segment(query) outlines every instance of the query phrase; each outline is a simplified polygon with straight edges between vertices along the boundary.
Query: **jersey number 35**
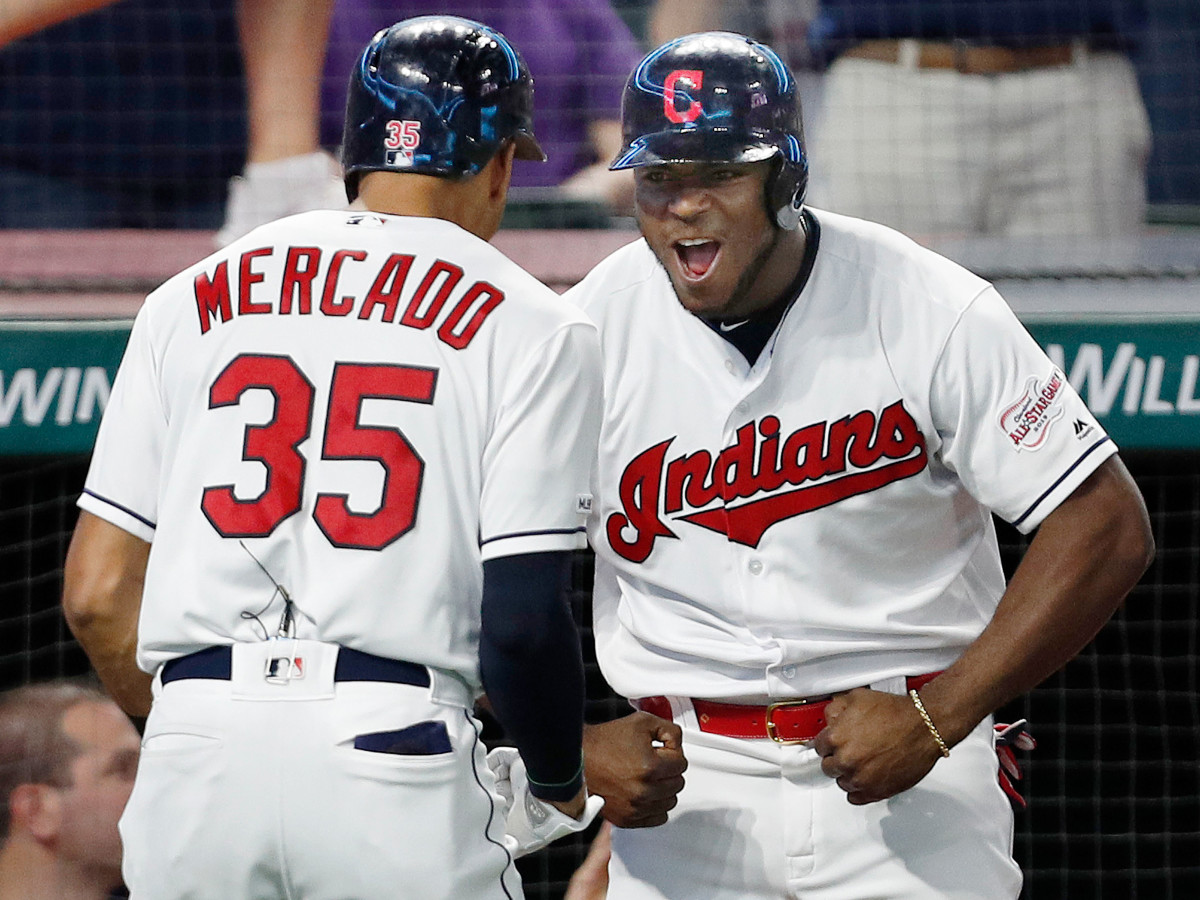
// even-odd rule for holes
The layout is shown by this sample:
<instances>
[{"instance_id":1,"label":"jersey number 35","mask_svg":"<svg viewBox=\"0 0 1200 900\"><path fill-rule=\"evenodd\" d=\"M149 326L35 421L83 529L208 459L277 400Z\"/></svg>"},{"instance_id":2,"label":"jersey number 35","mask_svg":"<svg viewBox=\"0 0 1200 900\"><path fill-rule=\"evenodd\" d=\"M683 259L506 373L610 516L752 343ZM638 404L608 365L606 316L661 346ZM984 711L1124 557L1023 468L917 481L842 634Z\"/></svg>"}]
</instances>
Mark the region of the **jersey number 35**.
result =
<instances>
[{"instance_id":1,"label":"jersey number 35","mask_svg":"<svg viewBox=\"0 0 1200 900\"><path fill-rule=\"evenodd\" d=\"M389 399L432 404L437 378L437 369L387 364L334 364L321 459L376 460L384 469L381 503L373 513L351 512L346 494L318 493L313 513L314 520L334 547L381 550L410 530L415 520L424 463L406 437L395 428L364 425L358 419L365 398ZM290 357L271 355L241 355L231 361L211 385L208 406L215 408L238 404L247 389L265 389L274 395L274 415L269 423L246 426L242 459L260 462L266 469L265 489L257 498L237 499L233 485L210 486L204 489L200 507L217 532L226 537L264 537L301 509L306 460L298 448L310 435L316 391L310 381Z\"/></svg>"}]
</instances>

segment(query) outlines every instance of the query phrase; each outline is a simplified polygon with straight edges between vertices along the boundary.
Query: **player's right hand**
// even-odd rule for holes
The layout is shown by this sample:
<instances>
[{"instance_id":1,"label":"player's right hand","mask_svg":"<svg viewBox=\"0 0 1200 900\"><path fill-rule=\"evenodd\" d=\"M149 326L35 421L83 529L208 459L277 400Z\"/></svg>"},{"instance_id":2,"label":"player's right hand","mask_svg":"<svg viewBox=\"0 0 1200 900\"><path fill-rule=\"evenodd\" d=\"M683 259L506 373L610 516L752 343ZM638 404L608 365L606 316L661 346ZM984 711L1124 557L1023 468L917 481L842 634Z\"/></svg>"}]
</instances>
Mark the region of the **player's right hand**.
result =
<instances>
[{"instance_id":1,"label":"player's right hand","mask_svg":"<svg viewBox=\"0 0 1200 900\"><path fill-rule=\"evenodd\" d=\"M615 825L625 828L647 827L664 824L668 818L668 813L677 803L677 795L684 785L683 773L688 766L682 747L682 731L676 724L643 711L606 723L584 726L584 759L586 780L589 791L605 798L602 815Z\"/></svg>"}]
</instances>

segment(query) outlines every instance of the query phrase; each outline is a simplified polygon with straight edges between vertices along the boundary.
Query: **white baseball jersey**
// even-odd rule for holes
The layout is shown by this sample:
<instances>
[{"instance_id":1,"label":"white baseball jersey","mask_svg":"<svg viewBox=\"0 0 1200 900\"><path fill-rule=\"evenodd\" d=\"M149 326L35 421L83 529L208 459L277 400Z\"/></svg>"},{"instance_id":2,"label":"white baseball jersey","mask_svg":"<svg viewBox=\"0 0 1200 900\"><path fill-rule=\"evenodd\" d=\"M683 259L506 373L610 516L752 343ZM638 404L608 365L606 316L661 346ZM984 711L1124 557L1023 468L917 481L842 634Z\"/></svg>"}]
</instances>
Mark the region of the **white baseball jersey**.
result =
<instances>
[{"instance_id":1,"label":"white baseball jersey","mask_svg":"<svg viewBox=\"0 0 1200 900\"><path fill-rule=\"evenodd\" d=\"M990 513L994 512L1028 533L1116 449L1084 404L988 283L887 228L838 215L816 211L822 235L809 281L753 366L711 328L681 308L664 271L643 240L629 245L605 260L569 295L600 327L605 373L605 411L590 537L596 551L595 630L598 659L610 684L627 698L654 695L752 700L815 695L948 667L989 622L1005 586Z\"/></svg>"},{"instance_id":2,"label":"white baseball jersey","mask_svg":"<svg viewBox=\"0 0 1200 900\"><path fill-rule=\"evenodd\" d=\"M476 687L482 560L506 555L568 549L581 545L600 406L598 346L593 324L488 244L445 220L320 211L284 219L258 230L176 276L150 295L137 319L102 423L81 507L152 543L139 630L139 666L152 672L165 660L212 645L259 640L275 633L284 606L276 583L296 602L297 635L449 670Z\"/></svg>"}]
</instances>

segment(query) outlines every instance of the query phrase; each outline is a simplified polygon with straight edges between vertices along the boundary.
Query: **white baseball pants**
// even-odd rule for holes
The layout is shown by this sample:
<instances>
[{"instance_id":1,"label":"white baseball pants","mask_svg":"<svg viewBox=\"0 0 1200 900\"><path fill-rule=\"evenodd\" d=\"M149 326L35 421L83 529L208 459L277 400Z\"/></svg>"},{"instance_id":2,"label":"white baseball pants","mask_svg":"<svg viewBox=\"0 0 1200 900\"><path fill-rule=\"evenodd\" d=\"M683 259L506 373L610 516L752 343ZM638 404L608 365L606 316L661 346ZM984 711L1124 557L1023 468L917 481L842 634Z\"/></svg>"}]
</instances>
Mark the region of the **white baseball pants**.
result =
<instances>
[{"instance_id":1,"label":"white baseball pants","mask_svg":"<svg viewBox=\"0 0 1200 900\"><path fill-rule=\"evenodd\" d=\"M431 693L453 697L456 691L435 675L433 688L388 683L332 681L336 647L302 640L303 678L271 681L264 677L269 643L235 645L231 680L190 679L155 685L155 701L147 724L135 787L120 826L125 849L124 875L133 900L512 900L523 898L519 875L502 843L504 822L464 687L454 703L432 701ZM417 728L416 736L431 735L431 745L404 753L354 749L356 736L398 733L419 723L440 723ZM443 725L450 749L441 747Z\"/></svg>"},{"instance_id":2,"label":"white baseball pants","mask_svg":"<svg viewBox=\"0 0 1200 900\"><path fill-rule=\"evenodd\" d=\"M1080 51L1074 64L999 75L980 75L844 57L834 63L825 79L823 113L810 146L812 171L809 199L818 208L876 221L917 236L1007 235L1122 235L1140 231L1146 215L1146 166L1150 144L1149 121L1131 63L1120 54Z\"/></svg>"},{"instance_id":3,"label":"white baseball pants","mask_svg":"<svg viewBox=\"0 0 1200 900\"><path fill-rule=\"evenodd\" d=\"M1022 876L1012 856L1013 819L1009 802L998 785L991 718L984 721L915 787L886 801L853 807L835 782L821 772L818 753L800 745L780 745L768 740L744 740L699 732L689 703L675 719L684 729L684 751L689 760L685 786L666 826L613 831L609 896L615 900L906 900L1001 900L1018 897Z\"/></svg>"}]
</instances>

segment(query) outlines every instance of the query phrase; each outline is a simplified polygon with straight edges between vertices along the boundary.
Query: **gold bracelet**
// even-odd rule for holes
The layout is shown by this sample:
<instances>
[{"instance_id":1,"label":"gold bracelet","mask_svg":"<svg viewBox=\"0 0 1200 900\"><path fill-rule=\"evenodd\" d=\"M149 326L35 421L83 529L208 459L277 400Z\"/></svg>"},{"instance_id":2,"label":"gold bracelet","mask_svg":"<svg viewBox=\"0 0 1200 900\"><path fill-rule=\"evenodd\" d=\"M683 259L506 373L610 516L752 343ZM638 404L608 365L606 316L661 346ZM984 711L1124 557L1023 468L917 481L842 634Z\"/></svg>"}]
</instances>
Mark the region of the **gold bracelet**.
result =
<instances>
[{"instance_id":1,"label":"gold bracelet","mask_svg":"<svg viewBox=\"0 0 1200 900\"><path fill-rule=\"evenodd\" d=\"M947 757L951 754L946 744L925 708L916 689L910 689L908 693L912 700L917 710L932 736L936 742L943 757Z\"/></svg>"}]
</instances>

